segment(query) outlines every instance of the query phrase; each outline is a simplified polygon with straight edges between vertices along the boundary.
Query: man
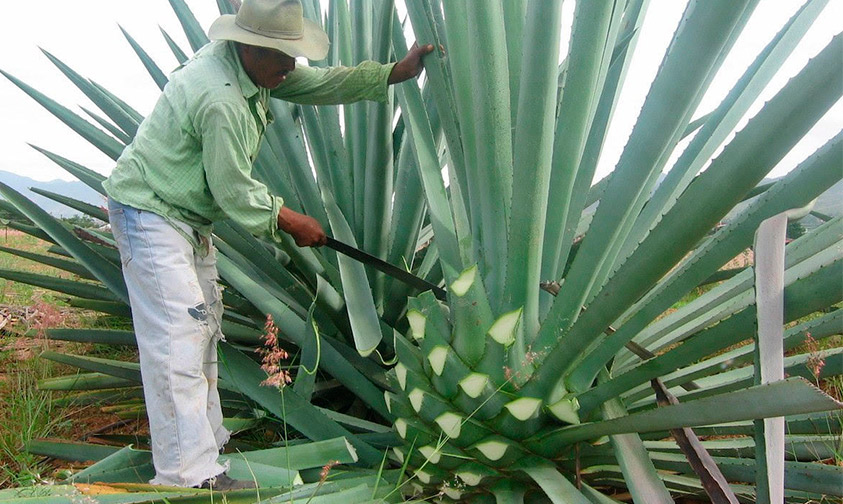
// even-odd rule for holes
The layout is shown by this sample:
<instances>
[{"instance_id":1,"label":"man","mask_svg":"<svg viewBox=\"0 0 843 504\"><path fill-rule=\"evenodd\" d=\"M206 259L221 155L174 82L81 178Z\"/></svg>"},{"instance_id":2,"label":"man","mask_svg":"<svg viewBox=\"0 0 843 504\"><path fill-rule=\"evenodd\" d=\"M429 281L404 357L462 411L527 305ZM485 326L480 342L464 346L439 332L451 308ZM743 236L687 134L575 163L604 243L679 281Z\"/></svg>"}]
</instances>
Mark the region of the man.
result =
<instances>
[{"instance_id":1,"label":"man","mask_svg":"<svg viewBox=\"0 0 843 504\"><path fill-rule=\"evenodd\" d=\"M133 142L124 151L104 186L109 196L109 218L121 257L137 337L156 476L150 483L225 490L255 485L230 479L217 458L230 433L224 428L217 387L216 344L221 337L220 322L223 308L218 287L215 256L210 237L212 222L226 218L236 221L256 235L271 237L282 231L290 234L299 246L323 246L327 237L316 219L292 211L250 174L266 126L273 120L267 104L271 96L299 103L318 104L347 103L364 99L387 101L387 85L416 77L422 69L421 58L434 47L413 48L400 63L385 65L367 61L353 68L296 68L295 58L324 59L329 47L327 35L315 24L303 18L300 0L244 0L238 14L220 16L208 31L212 41L172 75L152 113L142 123Z\"/></svg>"}]
</instances>

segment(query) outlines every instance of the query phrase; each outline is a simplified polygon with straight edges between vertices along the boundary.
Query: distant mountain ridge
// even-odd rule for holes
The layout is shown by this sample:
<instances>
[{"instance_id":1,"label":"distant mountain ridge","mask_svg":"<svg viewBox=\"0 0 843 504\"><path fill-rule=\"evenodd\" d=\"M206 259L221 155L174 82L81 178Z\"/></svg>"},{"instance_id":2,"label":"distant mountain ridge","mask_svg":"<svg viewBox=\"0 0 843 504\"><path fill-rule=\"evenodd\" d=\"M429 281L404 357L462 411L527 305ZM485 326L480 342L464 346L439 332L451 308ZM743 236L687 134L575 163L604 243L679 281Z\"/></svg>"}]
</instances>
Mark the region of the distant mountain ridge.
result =
<instances>
[{"instance_id":1,"label":"distant mountain ridge","mask_svg":"<svg viewBox=\"0 0 843 504\"><path fill-rule=\"evenodd\" d=\"M837 216L843 215L843 180L839 181L825 192L818 198L814 208L815 211L828 215L836 217Z\"/></svg>"},{"instance_id":2,"label":"distant mountain ridge","mask_svg":"<svg viewBox=\"0 0 843 504\"><path fill-rule=\"evenodd\" d=\"M78 211L30 191L30 186L73 198L97 206L106 206L104 197L80 181L66 181L58 179L46 182L38 181L31 178L0 170L0 181L16 190L34 202L43 209L55 217L68 217L80 215Z\"/></svg>"}]
</instances>

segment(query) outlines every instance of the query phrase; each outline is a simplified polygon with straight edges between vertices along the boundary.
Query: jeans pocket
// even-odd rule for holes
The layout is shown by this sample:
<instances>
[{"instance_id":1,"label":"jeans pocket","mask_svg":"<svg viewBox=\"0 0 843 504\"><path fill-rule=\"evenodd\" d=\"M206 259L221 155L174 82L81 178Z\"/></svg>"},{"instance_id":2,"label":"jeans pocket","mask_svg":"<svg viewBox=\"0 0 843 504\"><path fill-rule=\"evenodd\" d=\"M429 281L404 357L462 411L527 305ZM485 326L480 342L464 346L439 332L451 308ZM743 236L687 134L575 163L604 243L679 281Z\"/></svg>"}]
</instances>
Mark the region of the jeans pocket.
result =
<instances>
[{"instance_id":1,"label":"jeans pocket","mask_svg":"<svg viewBox=\"0 0 843 504\"><path fill-rule=\"evenodd\" d=\"M115 205L110 201L108 212L109 221L111 226L112 234L118 247L122 265L126 266L131 262L133 255L129 233L127 217L126 212L124 207Z\"/></svg>"}]
</instances>

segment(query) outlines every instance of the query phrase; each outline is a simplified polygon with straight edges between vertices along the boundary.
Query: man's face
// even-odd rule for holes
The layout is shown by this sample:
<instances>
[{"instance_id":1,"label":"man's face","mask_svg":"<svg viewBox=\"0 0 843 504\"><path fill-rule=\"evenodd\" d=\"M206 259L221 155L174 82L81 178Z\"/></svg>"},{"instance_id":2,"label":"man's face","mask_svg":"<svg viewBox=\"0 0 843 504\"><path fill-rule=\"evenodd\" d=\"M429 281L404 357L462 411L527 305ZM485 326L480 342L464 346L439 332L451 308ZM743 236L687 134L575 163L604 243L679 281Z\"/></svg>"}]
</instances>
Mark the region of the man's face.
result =
<instances>
[{"instance_id":1,"label":"man's face","mask_svg":"<svg viewBox=\"0 0 843 504\"><path fill-rule=\"evenodd\" d=\"M272 49L254 46L243 45L240 53L243 66L253 83L260 87L272 89L278 86L285 80L288 73L295 69L295 58L281 52Z\"/></svg>"}]
</instances>

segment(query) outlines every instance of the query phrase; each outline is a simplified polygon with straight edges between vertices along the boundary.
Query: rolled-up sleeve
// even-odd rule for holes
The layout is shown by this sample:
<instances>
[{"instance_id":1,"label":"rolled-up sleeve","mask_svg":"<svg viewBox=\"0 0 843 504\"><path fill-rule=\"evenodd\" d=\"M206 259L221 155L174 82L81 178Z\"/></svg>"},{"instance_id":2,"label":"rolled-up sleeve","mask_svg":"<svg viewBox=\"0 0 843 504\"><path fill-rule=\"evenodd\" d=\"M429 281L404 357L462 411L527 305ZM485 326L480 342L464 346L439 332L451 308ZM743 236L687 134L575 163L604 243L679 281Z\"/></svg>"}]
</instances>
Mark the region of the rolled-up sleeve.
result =
<instances>
[{"instance_id":1,"label":"rolled-up sleeve","mask_svg":"<svg viewBox=\"0 0 843 504\"><path fill-rule=\"evenodd\" d=\"M277 215L283 203L282 198L270 194L266 186L252 178L248 128L253 126L254 119L243 108L229 102L221 101L206 105L196 117L195 130L201 134L202 157L207 185L215 201L227 217L240 224L257 236L273 236L277 230Z\"/></svg>"},{"instance_id":2,"label":"rolled-up sleeve","mask_svg":"<svg viewBox=\"0 0 843 504\"><path fill-rule=\"evenodd\" d=\"M332 67L324 68L299 66L289 74L284 82L270 93L272 97L301 104L316 105L327 105L349 103L364 100L386 102L388 98L388 79L395 63L383 64L372 61L365 61L354 67Z\"/></svg>"}]
</instances>

